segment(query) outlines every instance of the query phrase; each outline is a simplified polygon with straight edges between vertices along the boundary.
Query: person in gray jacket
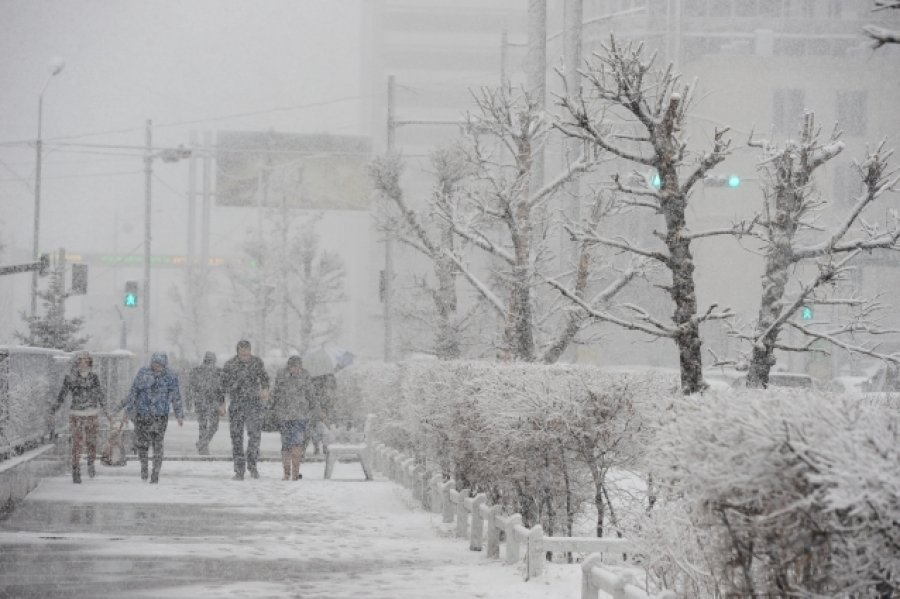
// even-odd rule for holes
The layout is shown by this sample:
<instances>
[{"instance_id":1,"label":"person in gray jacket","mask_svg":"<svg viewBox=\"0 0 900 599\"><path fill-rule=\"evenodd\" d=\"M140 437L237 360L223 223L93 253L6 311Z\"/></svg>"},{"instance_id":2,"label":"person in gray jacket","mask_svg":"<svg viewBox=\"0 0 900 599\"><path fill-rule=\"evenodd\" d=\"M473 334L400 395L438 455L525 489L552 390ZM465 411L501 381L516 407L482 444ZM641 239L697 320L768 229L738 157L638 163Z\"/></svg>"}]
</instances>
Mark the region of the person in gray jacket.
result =
<instances>
[{"instance_id":1,"label":"person in gray jacket","mask_svg":"<svg viewBox=\"0 0 900 599\"><path fill-rule=\"evenodd\" d=\"M237 343L236 354L224 364L222 375L222 386L229 399L229 414L234 466L234 480L243 480L246 467L253 479L259 478L257 467L257 460L259 453L263 412L263 403L268 401L269 387L269 378L262 360L258 357L252 355L250 341L242 340ZM244 453L244 429L247 433L247 449Z\"/></svg>"},{"instance_id":2,"label":"person in gray jacket","mask_svg":"<svg viewBox=\"0 0 900 599\"><path fill-rule=\"evenodd\" d=\"M204 356L202 364L192 369L189 375L188 395L195 409L198 421L199 437L196 446L200 455L209 455L209 444L218 429L220 415L224 415L225 398L221 382L221 369L216 366L216 354L208 350Z\"/></svg>"},{"instance_id":3,"label":"person in gray jacket","mask_svg":"<svg viewBox=\"0 0 900 599\"><path fill-rule=\"evenodd\" d=\"M101 385L98 375L92 370L93 360L89 352L84 351L74 354L70 370L65 376L55 404L51 406L51 415L55 413L63 404L68 394L72 397L69 412L69 424L71 435L72 463L73 483L81 484L80 463L80 456L83 446L86 446L87 460L87 471L90 478L95 476L96 443L99 426L98 417L102 413L109 419L106 409L106 395Z\"/></svg>"},{"instance_id":4,"label":"person in gray jacket","mask_svg":"<svg viewBox=\"0 0 900 599\"><path fill-rule=\"evenodd\" d=\"M298 480L303 477L299 472L303 457L310 414L309 394L309 378L306 372L302 370L302 362L300 356L292 356L288 359L286 367L277 373L272 396L272 408L278 420L282 445L283 480Z\"/></svg>"}]
</instances>

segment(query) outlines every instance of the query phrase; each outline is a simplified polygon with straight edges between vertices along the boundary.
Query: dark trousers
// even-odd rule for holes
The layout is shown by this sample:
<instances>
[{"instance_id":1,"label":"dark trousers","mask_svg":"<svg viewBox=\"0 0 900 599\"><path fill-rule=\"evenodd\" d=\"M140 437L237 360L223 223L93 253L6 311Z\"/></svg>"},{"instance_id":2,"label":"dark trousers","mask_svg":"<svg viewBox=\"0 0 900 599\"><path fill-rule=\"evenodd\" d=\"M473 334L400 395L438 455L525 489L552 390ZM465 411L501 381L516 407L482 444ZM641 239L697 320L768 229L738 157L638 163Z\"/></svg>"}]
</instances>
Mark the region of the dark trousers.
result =
<instances>
[{"instance_id":1,"label":"dark trousers","mask_svg":"<svg viewBox=\"0 0 900 599\"><path fill-rule=\"evenodd\" d=\"M230 423L230 432L232 443L234 467L235 472L242 475L245 469L255 470L259 453L261 434L261 409L244 409L229 412ZM245 428L247 435L247 447L245 455L243 443Z\"/></svg>"},{"instance_id":2,"label":"dark trousers","mask_svg":"<svg viewBox=\"0 0 900 599\"><path fill-rule=\"evenodd\" d=\"M219 422L218 406L214 403L210 404L198 402L196 408L199 430L198 448L202 450L208 450L209 443L218 430Z\"/></svg>"},{"instance_id":3,"label":"dark trousers","mask_svg":"<svg viewBox=\"0 0 900 599\"><path fill-rule=\"evenodd\" d=\"M142 474L146 472L148 460L149 448L153 446L153 472L158 474L161 467L163 456L163 441L168 422L168 416L136 415L134 420L135 428L135 443L142 468Z\"/></svg>"}]
</instances>

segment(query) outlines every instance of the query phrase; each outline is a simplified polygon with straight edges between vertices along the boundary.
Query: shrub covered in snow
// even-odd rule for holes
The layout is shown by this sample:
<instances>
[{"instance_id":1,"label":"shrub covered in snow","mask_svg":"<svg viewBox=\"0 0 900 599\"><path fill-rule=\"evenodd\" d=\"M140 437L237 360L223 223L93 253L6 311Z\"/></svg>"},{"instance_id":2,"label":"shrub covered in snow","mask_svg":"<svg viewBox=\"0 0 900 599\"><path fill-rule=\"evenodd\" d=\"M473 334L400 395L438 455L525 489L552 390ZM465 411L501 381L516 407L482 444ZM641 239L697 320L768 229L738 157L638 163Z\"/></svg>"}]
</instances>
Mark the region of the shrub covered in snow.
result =
<instances>
[{"instance_id":1,"label":"shrub covered in snow","mask_svg":"<svg viewBox=\"0 0 900 599\"><path fill-rule=\"evenodd\" d=\"M683 597L778 596L817 597L829 596L886 597L900 588L900 413L893 407L856 398L823 395L808 392L771 390L694 396L673 404L670 421L661 428L647 454L660 491L660 500L644 520L637 540L653 585L674 589Z\"/></svg>"},{"instance_id":2,"label":"shrub covered in snow","mask_svg":"<svg viewBox=\"0 0 900 599\"><path fill-rule=\"evenodd\" d=\"M486 493L492 503L502 504L508 512L520 512L526 525L541 523L549 534L570 535L576 513L593 502L597 510L596 533L603 534L606 521L618 528L619 515L610 510L610 499L620 492L618 481L635 477L610 477L610 473L636 468L642 458L659 407L670 403L678 381L632 372L607 372L596 368L516 363L442 361L354 366L339 374L343 398L354 406L348 410L360 416L370 411L378 415L378 439L414 457L429 469L455 479L458 487Z\"/></svg>"}]
</instances>

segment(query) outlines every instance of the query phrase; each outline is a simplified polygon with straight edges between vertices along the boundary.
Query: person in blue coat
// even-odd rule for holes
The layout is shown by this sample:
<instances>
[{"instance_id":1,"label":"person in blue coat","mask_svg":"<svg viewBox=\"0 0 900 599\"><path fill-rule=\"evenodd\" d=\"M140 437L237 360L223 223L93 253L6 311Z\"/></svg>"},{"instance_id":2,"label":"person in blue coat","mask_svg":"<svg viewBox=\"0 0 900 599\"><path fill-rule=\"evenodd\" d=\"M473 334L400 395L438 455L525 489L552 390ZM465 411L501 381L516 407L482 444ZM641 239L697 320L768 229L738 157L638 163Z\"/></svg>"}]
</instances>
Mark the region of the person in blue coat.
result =
<instances>
[{"instance_id":1,"label":"person in blue coat","mask_svg":"<svg viewBox=\"0 0 900 599\"><path fill-rule=\"evenodd\" d=\"M150 366L141 368L136 375L128 395L119 408L126 410L125 419L131 418L135 426L135 443L141 464L141 478L146 481L148 477L148 468L149 446L153 446L153 469L149 475L150 483L158 483L159 475L163 457L163 442L170 410L174 411L179 426L183 426L184 413L178 378L168 367L168 361L166 352L157 352L152 355Z\"/></svg>"}]
</instances>

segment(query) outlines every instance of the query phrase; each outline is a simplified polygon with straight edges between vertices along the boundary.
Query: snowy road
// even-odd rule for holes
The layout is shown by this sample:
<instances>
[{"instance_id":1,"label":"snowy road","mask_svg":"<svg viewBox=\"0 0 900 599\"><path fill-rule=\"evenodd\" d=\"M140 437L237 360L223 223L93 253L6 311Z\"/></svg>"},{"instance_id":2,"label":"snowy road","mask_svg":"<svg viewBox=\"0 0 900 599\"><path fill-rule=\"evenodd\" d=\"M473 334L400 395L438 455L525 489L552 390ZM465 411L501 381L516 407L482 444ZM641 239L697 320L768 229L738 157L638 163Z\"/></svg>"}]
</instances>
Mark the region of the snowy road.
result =
<instances>
[{"instance_id":1,"label":"snowy road","mask_svg":"<svg viewBox=\"0 0 900 599\"><path fill-rule=\"evenodd\" d=\"M140 482L137 462L118 468L99 466L97 478L75 486L67 476L45 479L0 527L0 597L165 597L172 599L183 597L416 598L577 598L580 582L578 566L552 565L540 580L522 582L520 567L501 565L467 549L467 541L451 538L438 517L414 508L406 491L384 479L364 483L358 463L337 464L334 480L322 480L322 462L304 465L302 482L281 482L279 463L261 463L261 480L231 481L230 462L165 461L159 486Z\"/></svg>"}]
</instances>

